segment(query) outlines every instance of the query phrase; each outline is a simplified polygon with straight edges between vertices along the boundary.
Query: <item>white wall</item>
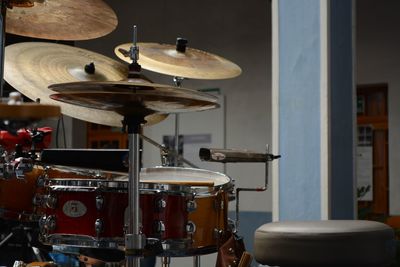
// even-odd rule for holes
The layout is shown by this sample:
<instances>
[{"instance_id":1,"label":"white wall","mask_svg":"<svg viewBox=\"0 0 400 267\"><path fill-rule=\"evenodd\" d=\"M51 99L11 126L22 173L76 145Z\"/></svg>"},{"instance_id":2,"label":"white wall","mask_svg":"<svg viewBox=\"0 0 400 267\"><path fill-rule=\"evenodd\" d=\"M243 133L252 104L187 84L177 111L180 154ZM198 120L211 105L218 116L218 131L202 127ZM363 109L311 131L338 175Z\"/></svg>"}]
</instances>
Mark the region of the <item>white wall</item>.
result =
<instances>
[{"instance_id":1,"label":"white wall","mask_svg":"<svg viewBox=\"0 0 400 267\"><path fill-rule=\"evenodd\" d=\"M400 210L400 148L400 77L400 16L398 15L400 10L400 2L396 0L386 0L382 1L366 0L358 0L357 5L357 83L358 84L388 83L389 141L389 182L390 186L389 193L390 215L400 215Z\"/></svg>"}]
</instances>

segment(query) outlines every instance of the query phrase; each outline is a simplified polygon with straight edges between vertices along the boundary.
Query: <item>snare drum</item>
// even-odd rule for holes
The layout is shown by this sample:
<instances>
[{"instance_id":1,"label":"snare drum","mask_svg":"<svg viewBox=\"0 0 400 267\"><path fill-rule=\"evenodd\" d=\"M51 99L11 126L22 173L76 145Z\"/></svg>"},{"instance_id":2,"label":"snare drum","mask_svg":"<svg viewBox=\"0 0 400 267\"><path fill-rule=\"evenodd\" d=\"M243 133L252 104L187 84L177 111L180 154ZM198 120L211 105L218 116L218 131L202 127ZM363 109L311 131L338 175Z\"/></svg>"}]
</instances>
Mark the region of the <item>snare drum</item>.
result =
<instances>
[{"instance_id":1,"label":"snare drum","mask_svg":"<svg viewBox=\"0 0 400 267\"><path fill-rule=\"evenodd\" d=\"M129 223L128 204L128 181L126 176L119 176L106 179L52 179L48 181L49 195L47 199L47 207L44 215L39 222L43 242L52 245L60 245L81 247L117 249L124 246L124 234ZM155 238L161 240L165 249L172 255L183 248L187 249L192 241L188 237L189 228L187 204L194 199L190 186L145 182L140 182L140 204L141 228L144 235L148 238Z\"/></svg>"},{"instance_id":2,"label":"snare drum","mask_svg":"<svg viewBox=\"0 0 400 267\"><path fill-rule=\"evenodd\" d=\"M170 167L159 167L155 168L150 168L142 170L141 177L141 181L156 181L162 184L166 182L185 185L191 185L192 191L195 193L194 204L190 204L188 220L192 232L188 234L192 241L190 248L181 250L181 256L185 256L207 254L216 252L221 238L228 229L227 212L228 214L228 200L232 194L234 186L232 180L227 176L221 173L201 169Z\"/></svg>"}]
</instances>

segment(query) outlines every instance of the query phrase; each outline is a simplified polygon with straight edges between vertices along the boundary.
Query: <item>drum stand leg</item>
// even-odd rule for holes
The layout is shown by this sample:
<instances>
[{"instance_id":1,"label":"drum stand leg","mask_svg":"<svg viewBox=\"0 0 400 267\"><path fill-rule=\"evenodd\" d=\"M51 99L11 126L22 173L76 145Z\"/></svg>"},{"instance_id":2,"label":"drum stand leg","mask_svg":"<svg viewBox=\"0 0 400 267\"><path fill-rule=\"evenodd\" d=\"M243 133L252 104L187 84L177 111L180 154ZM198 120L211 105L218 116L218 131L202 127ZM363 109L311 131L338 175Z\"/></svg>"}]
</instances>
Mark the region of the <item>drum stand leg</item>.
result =
<instances>
[{"instance_id":1,"label":"drum stand leg","mask_svg":"<svg viewBox=\"0 0 400 267\"><path fill-rule=\"evenodd\" d=\"M162 262L162 267L170 267L171 258L169 257L162 257L162 261L161 264Z\"/></svg>"},{"instance_id":2,"label":"drum stand leg","mask_svg":"<svg viewBox=\"0 0 400 267\"><path fill-rule=\"evenodd\" d=\"M200 267L201 265L200 256L194 256L193 259L193 266L196 267Z\"/></svg>"}]
</instances>

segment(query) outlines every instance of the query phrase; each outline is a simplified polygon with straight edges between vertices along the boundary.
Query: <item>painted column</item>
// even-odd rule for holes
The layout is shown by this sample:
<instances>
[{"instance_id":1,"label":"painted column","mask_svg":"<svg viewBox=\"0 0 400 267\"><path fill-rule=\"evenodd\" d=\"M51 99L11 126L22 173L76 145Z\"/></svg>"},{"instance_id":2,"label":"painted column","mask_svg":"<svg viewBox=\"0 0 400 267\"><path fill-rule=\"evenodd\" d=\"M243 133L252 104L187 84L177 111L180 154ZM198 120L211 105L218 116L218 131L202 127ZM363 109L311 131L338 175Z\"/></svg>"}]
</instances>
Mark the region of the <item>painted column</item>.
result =
<instances>
[{"instance_id":1,"label":"painted column","mask_svg":"<svg viewBox=\"0 0 400 267\"><path fill-rule=\"evenodd\" d=\"M353 111L354 95L353 68L353 2L346 0L273 0L272 15L273 83L272 87L273 125L273 153L281 154L282 158L273 167L273 220L309 220L332 219L353 219L355 214L354 161L354 126L355 116Z\"/></svg>"}]
</instances>

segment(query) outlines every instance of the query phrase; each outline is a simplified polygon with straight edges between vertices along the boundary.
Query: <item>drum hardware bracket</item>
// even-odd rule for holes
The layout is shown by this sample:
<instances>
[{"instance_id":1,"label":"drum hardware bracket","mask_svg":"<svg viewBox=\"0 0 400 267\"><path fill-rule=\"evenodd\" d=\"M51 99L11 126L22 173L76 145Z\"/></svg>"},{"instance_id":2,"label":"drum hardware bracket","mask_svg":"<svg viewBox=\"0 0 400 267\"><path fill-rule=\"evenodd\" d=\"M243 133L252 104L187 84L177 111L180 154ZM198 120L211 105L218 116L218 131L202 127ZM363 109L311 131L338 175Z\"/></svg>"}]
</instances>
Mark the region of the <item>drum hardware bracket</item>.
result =
<instances>
[{"instance_id":1,"label":"drum hardware bracket","mask_svg":"<svg viewBox=\"0 0 400 267\"><path fill-rule=\"evenodd\" d=\"M152 139L142 134L140 134L140 136L143 140L156 147L160 149L161 161L163 163L162 165L164 166L168 165L168 160L166 159L177 155L177 153L175 150L171 150L165 147L165 145L162 145L158 143ZM192 163L188 160L183 157L182 155L178 155L178 156L182 162L193 168L195 168L199 169L199 167Z\"/></svg>"},{"instance_id":2,"label":"drum hardware bracket","mask_svg":"<svg viewBox=\"0 0 400 267\"><path fill-rule=\"evenodd\" d=\"M261 153L253 152L246 150L219 149L209 148L201 148L199 152L199 156L201 160L205 161L225 163L250 162L261 162L265 163L265 181L263 187L249 188L236 188L236 217L234 229L235 234L237 231L238 233L240 220L239 219L239 210L240 198L239 196L241 191L256 192L262 192L267 190L268 186L268 177L269 169L268 167L270 162L281 157L280 155L275 155L269 154L269 147L270 146L266 145L266 153Z\"/></svg>"},{"instance_id":3,"label":"drum hardware bracket","mask_svg":"<svg viewBox=\"0 0 400 267\"><path fill-rule=\"evenodd\" d=\"M239 225L240 221L239 216L240 212L239 209L239 205L240 201L239 194L241 191L254 192L263 192L267 190L268 188L268 184L269 166L269 162L279 158L282 156L278 155L275 155L269 154L269 147L270 146L266 145L265 164L265 181L263 186L262 187L250 188L237 188L236 191L236 209L235 214L236 212L235 229L235 233L239 231Z\"/></svg>"}]
</instances>

